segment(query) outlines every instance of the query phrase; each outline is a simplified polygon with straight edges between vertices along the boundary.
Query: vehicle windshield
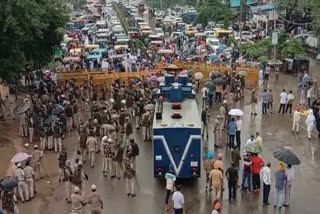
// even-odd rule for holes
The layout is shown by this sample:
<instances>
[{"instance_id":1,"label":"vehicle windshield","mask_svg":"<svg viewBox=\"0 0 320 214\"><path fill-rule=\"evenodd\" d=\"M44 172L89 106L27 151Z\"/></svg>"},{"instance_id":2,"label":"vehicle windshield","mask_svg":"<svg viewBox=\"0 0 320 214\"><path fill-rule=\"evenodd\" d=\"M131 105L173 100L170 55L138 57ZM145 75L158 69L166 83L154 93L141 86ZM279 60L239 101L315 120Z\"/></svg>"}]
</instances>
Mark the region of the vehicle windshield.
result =
<instances>
[{"instance_id":1,"label":"vehicle windshield","mask_svg":"<svg viewBox=\"0 0 320 214\"><path fill-rule=\"evenodd\" d=\"M210 44L214 46L219 46L219 41L215 40L209 40L209 44Z\"/></svg>"}]
</instances>

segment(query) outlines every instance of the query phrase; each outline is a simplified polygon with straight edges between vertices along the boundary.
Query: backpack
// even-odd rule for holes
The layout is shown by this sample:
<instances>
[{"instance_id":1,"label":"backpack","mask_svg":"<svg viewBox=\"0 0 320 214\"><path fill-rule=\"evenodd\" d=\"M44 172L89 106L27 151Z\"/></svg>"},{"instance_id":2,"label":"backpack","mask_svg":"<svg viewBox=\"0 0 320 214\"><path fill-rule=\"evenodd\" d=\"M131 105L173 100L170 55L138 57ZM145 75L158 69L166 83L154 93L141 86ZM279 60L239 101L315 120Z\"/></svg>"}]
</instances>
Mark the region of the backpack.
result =
<instances>
[{"instance_id":1,"label":"backpack","mask_svg":"<svg viewBox=\"0 0 320 214\"><path fill-rule=\"evenodd\" d=\"M132 146L132 156L135 157L139 155L139 148L137 143L133 143Z\"/></svg>"}]
</instances>

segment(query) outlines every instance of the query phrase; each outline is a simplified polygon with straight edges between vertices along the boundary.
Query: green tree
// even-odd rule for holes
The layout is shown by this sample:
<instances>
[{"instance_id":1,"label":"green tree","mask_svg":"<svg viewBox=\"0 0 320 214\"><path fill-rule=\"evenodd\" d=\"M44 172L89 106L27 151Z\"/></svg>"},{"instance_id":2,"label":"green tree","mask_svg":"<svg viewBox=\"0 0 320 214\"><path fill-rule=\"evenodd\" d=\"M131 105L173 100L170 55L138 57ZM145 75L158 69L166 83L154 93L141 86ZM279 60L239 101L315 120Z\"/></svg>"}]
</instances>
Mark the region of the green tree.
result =
<instances>
[{"instance_id":1,"label":"green tree","mask_svg":"<svg viewBox=\"0 0 320 214\"><path fill-rule=\"evenodd\" d=\"M217 0L203 0L199 6L198 9L199 13L196 22L200 23L204 26L206 26L209 20L210 21L211 20L216 22L223 23L225 28L227 28L228 27L233 15L232 10L231 10L229 1L221 2L223 1Z\"/></svg>"},{"instance_id":2,"label":"green tree","mask_svg":"<svg viewBox=\"0 0 320 214\"><path fill-rule=\"evenodd\" d=\"M296 39L290 39L285 42L281 50L280 51L281 56L284 58L294 58L296 54L297 55L306 53L305 52L305 49L304 49L302 44L301 41L300 41Z\"/></svg>"},{"instance_id":3,"label":"green tree","mask_svg":"<svg viewBox=\"0 0 320 214\"><path fill-rule=\"evenodd\" d=\"M286 11L290 18L292 14L298 15L296 14L298 14L302 16L306 14L306 12L310 12L312 20L312 26L314 30L318 33L320 33L320 1L318 0L276 0L275 3L278 6L279 10L286 10Z\"/></svg>"},{"instance_id":4,"label":"green tree","mask_svg":"<svg viewBox=\"0 0 320 214\"><path fill-rule=\"evenodd\" d=\"M67 14L67 9L62 0L8 0L4 1L0 1L0 43L1 47L0 52L0 77L4 80L12 83L20 77L20 73L24 70L26 63L31 63L38 68L45 65L50 62L53 56L53 51L56 46L59 45L63 37L63 28L68 18Z\"/></svg>"}]
</instances>

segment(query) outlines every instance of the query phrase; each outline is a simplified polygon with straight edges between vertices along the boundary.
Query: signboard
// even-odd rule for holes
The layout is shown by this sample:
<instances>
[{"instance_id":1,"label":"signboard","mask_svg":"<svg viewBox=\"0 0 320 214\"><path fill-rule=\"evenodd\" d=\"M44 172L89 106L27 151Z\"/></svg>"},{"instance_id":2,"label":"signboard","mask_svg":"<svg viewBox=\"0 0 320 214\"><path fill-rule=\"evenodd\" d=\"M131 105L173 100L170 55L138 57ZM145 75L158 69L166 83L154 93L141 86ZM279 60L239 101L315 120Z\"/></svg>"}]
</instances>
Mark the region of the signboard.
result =
<instances>
[{"instance_id":1,"label":"signboard","mask_svg":"<svg viewBox=\"0 0 320 214\"><path fill-rule=\"evenodd\" d=\"M273 32L272 35L272 45L277 45L278 43L278 32Z\"/></svg>"}]
</instances>

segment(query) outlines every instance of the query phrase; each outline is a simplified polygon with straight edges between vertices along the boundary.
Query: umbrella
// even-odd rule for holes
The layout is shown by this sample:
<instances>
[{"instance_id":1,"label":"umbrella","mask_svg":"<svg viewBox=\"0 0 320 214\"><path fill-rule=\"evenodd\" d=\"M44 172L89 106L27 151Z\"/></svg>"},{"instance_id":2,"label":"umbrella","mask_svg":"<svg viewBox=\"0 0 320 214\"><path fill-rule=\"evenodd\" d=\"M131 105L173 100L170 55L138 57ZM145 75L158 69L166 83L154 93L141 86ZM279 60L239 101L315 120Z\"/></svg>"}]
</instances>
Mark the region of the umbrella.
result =
<instances>
[{"instance_id":1,"label":"umbrella","mask_svg":"<svg viewBox=\"0 0 320 214\"><path fill-rule=\"evenodd\" d=\"M126 100L121 100L121 103L125 105L126 104Z\"/></svg>"},{"instance_id":2,"label":"umbrella","mask_svg":"<svg viewBox=\"0 0 320 214\"><path fill-rule=\"evenodd\" d=\"M244 114L242 110L238 109L231 109L228 114L232 116L242 116Z\"/></svg>"},{"instance_id":3,"label":"umbrella","mask_svg":"<svg viewBox=\"0 0 320 214\"><path fill-rule=\"evenodd\" d=\"M203 73L200 72L196 72L195 75L194 75L196 80L200 80L203 79L204 76Z\"/></svg>"},{"instance_id":4,"label":"umbrella","mask_svg":"<svg viewBox=\"0 0 320 214\"><path fill-rule=\"evenodd\" d=\"M205 85L205 86L209 88L213 88L214 87L214 83L210 81L207 81Z\"/></svg>"},{"instance_id":5,"label":"umbrella","mask_svg":"<svg viewBox=\"0 0 320 214\"><path fill-rule=\"evenodd\" d=\"M214 78L213 83L216 85L222 85L224 81L223 78L219 77L215 79Z\"/></svg>"},{"instance_id":6,"label":"umbrella","mask_svg":"<svg viewBox=\"0 0 320 214\"><path fill-rule=\"evenodd\" d=\"M283 148L277 151L273 152L273 157L274 157L280 161L281 161L287 164L294 165L299 165L301 163L299 159L291 150L286 148Z\"/></svg>"},{"instance_id":7,"label":"umbrella","mask_svg":"<svg viewBox=\"0 0 320 214\"><path fill-rule=\"evenodd\" d=\"M11 158L11 162L14 163L22 162L26 160L31 157L32 157L32 156L28 154L23 152L20 152L16 154Z\"/></svg>"},{"instance_id":8,"label":"umbrella","mask_svg":"<svg viewBox=\"0 0 320 214\"><path fill-rule=\"evenodd\" d=\"M52 107L51 112L51 114L56 115L58 115L64 112L64 107L60 106L62 105L56 104Z\"/></svg>"},{"instance_id":9,"label":"umbrella","mask_svg":"<svg viewBox=\"0 0 320 214\"><path fill-rule=\"evenodd\" d=\"M46 120L45 118L44 125L50 125L56 121L57 117L58 116L52 115L48 118Z\"/></svg>"},{"instance_id":10,"label":"umbrella","mask_svg":"<svg viewBox=\"0 0 320 214\"><path fill-rule=\"evenodd\" d=\"M111 97L110 102L111 104L115 102L116 101L112 98Z\"/></svg>"},{"instance_id":11,"label":"umbrella","mask_svg":"<svg viewBox=\"0 0 320 214\"><path fill-rule=\"evenodd\" d=\"M14 111L18 114L21 114L26 112L30 107L30 105L28 104L20 104L22 105L18 105L15 109Z\"/></svg>"},{"instance_id":12,"label":"umbrella","mask_svg":"<svg viewBox=\"0 0 320 214\"><path fill-rule=\"evenodd\" d=\"M153 110L155 108L154 104L148 104L144 106L144 110Z\"/></svg>"},{"instance_id":13,"label":"umbrella","mask_svg":"<svg viewBox=\"0 0 320 214\"><path fill-rule=\"evenodd\" d=\"M240 71L235 75L238 76L243 77L247 76L247 72L245 71Z\"/></svg>"}]
</instances>

